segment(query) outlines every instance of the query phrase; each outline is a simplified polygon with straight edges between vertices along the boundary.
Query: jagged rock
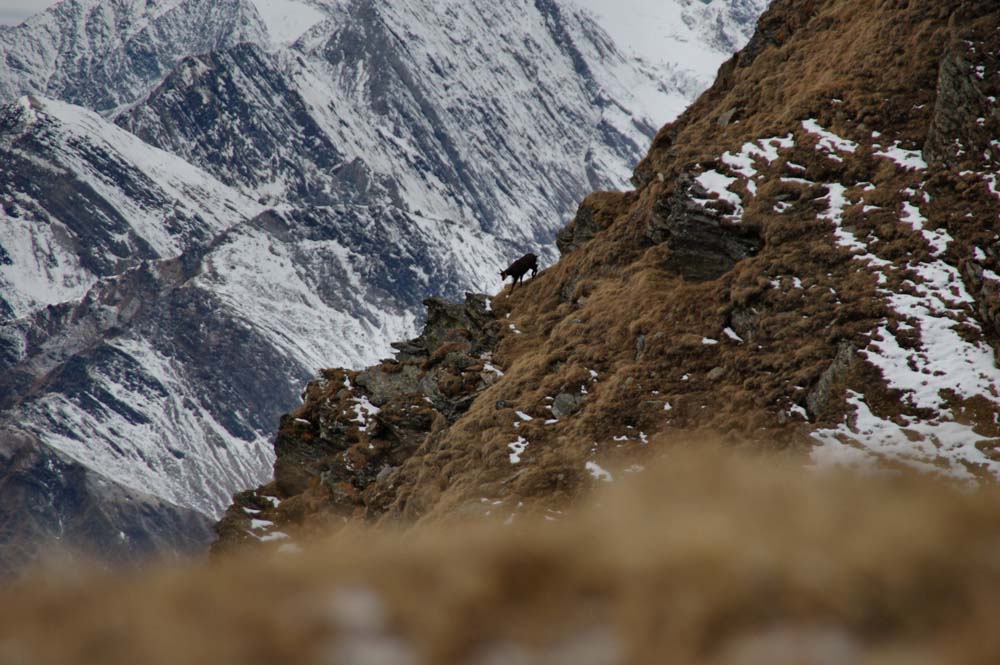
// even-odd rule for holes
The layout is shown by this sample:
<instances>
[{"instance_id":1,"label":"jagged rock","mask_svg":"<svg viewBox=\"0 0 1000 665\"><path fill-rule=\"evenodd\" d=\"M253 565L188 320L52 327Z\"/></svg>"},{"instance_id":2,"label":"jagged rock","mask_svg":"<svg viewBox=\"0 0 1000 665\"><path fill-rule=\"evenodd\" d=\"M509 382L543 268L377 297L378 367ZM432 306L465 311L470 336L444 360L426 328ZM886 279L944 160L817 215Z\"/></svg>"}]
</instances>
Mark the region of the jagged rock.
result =
<instances>
[{"instance_id":1,"label":"jagged rock","mask_svg":"<svg viewBox=\"0 0 1000 665\"><path fill-rule=\"evenodd\" d=\"M832 361L806 396L806 405L809 415L814 419L822 418L831 402L837 394L834 389L842 389L845 380L858 361L857 350L850 342L844 342L839 345L838 350Z\"/></svg>"},{"instance_id":2,"label":"jagged rock","mask_svg":"<svg viewBox=\"0 0 1000 665\"><path fill-rule=\"evenodd\" d=\"M968 43L958 42L951 45L942 57L938 75L937 92L933 116L923 150L924 156L929 162L958 166L970 157L977 161L985 154L1000 163L1000 151L993 141L1000 130L1000 113L981 88L984 84L982 75L978 74L974 65L966 57Z\"/></svg>"},{"instance_id":3,"label":"jagged rock","mask_svg":"<svg viewBox=\"0 0 1000 665\"><path fill-rule=\"evenodd\" d=\"M494 314L488 309L489 295L466 293L464 303L453 303L440 298L431 298L424 301L427 312L427 321L421 334L418 345L426 349L439 349L446 341L467 340L470 344L470 354L480 354L491 350L495 345L498 333Z\"/></svg>"},{"instance_id":4,"label":"jagged rock","mask_svg":"<svg viewBox=\"0 0 1000 665\"><path fill-rule=\"evenodd\" d=\"M634 200L634 193L608 192L595 192L582 201L573 220L558 232L556 238L556 244L561 255L565 255L577 249L592 238L603 229L607 228L617 215Z\"/></svg>"},{"instance_id":5,"label":"jagged rock","mask_svg":"<svg viewBox=\"0 0 1000 665\"><path fill-rule=\"evenodd\" d=\"M552 413L556 418L560 419L568 417L574 414L581 408L583 401L583 395L563 392L556 395L552 403Z\"/></svg>"},{"instance_id":6,"label":"jagged rock","mask_svg":"<svg viewBox=\"0 0 1000 665\"><path fill-rule=\"evenodd\" d=\"M468 293L464 303L454 303L438 298L426 299L427 319L421 335L396 347L401 349L396 358L360 372L338 369L324 370L322 377L310 383L303 394L304 403L297 411L283 416L275 444L274 483L258 489L257 494L275 489L282 497L299 499L272 516L278 523L302 521L308 515L349 515L360 509L373 519L394 502L393 480L404 463L440 424L456 420L491 382L492 373L483 372L484 356L490 358L498 340L499 325L485 295ZM255 539L246 535L244 508L254 509L255 492L238 494L225 519L217 527L220 540L214 551L224 551Z\"/></svg>"},{"instance_id":7,"label":"jagged rock","mask_svg":"<svg viewBox=\"0 0 1000 665\"><path fill-rule=\"evenodd\" d=\"M729 125L733 120L739 109L735 107L729 109L723 113L718 116L717 120L717 124L721 127L725 127Z\"/></svg>"},{"instance_id":8,"label":"jagged rock","mask_svg":"<svg viewBox=\"0 0 1000 665\"><path fill-rule=\"evenodd\" d=\"M783 6L781 11L767 12L760 17L756 30L748 43L725 67L729 67L731 62L736 62L742 69L751 66L763 52L770 48L777 48L786 43L795 33L812 19L823 4L822 0L802 0L789 6ZM730 73L722 71L719 78L726 78Z\"/></svg>"},{"instance_id":9,"label":"jagged rock","mask_svg":"<svg viewBox=\"0 0 1000 665\"><path fill-rule=\"evenodd\" d=\"M970 287L971 294L976 300L978 313L981 319L988 324L994 333L1000 335L1000 282L987 277L987 269L994 275L996 269L971 258L962 264L962 276ZM993 246L987 244L984 260L991 266L999 267L996 252Z\"/></svg>"},{"instance_id":10,"label":"jagged rock","mask_svg":"<svg viewBox=\"0 0 1000 665\"><path fill-rule=\"evenodd\" d=\"M746 341L754 341L757 337L759 332L760 312L751 307L742 306L734 308L730 315L730 326L740 337Z\"/></svg>"},{"instance_id":11,"label":"jagged rock","mask_svg":"<svg viewBox=\"0 0 1000 665\"><path fill-rule=\"evenodd\" d=\"M646 337L643 333L637 336L635 344L636 348L635 357L636 361L642 360L641 359L646 347Z\"/></svg>"},{"instance_id":12,"label":"jagged rock","mask_svg":"<svg viewBox=\"0 0 1000 665\"><path fill-rule=\"evenodd\" d=\"M715 279L726 273L738 262L759 252L764 244L758 233L750 226L727 223L723 212L718 208L705 205L696 199L708 199L708 193L690 177L682 177L676 182L673 194L663 195L647 219L646 239L655 244L666 243L669 251L665 266L689 280L702 281Z\"/></svg>"},{"instance_id":13,"label":"jagged rock","mask_svg":"<svg viewBox=\"0 0 1000 665\"><path fill-rule=\"evenodd\" d=\"M426 299L427 319L421 335L415 339L392 345L400 351L396 361L367 369L357 375L356 383L365 389L375 406L381 406L400 396L419 394L428 400L441 412L453 419L468 407L470 397L492 382L494 374L482 372L483 360L497 343L498 327L494 315L487 308L487 295L467 293L465 303L459 304L436 298Z\"/></svg>"}]
</instances>

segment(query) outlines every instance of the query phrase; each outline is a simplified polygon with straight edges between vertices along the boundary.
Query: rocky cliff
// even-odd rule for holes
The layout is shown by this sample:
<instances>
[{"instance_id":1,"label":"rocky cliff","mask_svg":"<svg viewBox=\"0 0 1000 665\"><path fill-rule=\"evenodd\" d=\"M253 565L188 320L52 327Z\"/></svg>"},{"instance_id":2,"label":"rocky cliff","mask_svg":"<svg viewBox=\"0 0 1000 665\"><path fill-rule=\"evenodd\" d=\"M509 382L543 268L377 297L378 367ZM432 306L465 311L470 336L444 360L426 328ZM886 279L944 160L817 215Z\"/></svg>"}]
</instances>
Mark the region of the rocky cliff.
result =
<instances>
[{"instance_id":1,"label":"rocky cliff","mask_svg":"<svg viewBox=\"0 0 1000 665\"><path fill-rule=\"evenodd\" d=\"M466 514L555 511L586 486L640 472L648 456L702 431L742 445L786 450L804 463L914 468L964 480L994 479L1000 471L1000 373L995 360L1000 199L997 181L1000 79L997 13L984 2L869 3L858 0L778 1L763 15L751 43L721 68L716 84L676 121L662 128L634 174L634 192L597 192L583 201L574 221L559 233L560 261L524 286L495 297L469 296L463 306L432 301L424 335L398 347L397 357L360 373L330 369L308 387L303 406L286 416L276 439L275 482L238 496L219 526L219 550L248 540L280 540L353 518L379 523L438 520Z\"/></svg>"}]
</instances>

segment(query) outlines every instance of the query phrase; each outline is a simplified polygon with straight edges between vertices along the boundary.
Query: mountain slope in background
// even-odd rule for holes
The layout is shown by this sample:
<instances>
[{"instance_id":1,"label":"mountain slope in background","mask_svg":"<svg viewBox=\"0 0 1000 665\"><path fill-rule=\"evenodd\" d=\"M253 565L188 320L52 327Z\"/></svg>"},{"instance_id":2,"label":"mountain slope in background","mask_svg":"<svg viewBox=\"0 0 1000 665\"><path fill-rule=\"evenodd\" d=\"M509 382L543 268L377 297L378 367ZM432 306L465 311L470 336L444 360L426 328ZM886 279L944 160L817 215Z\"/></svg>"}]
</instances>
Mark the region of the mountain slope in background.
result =
<instances>
[{"instance_id":1,"label":"mountain slope in background","mask_svg":"<svg viewBox=\"0 0 1000 665\"><path fill-rule=\"evenodd\" d=\"M0 34L0 99L6 102L29 93L52 97L107 113L136 100L161 81L181 58L247 42L264 43L269 39L267 29L253 5L246 0L164 0L157 2L142 0L67 0Z\"/></svg>"},{"instance_id":2,"label":"mountain slope in background","mask_svg":"<svg viewBox=\"0 0 1000 665\"><path fill-rule=\"evenodd\" d=\"M396 358L361 371L327 370L307 388L305 404L284 418L277 437L274 482L239 495L220 524L218 548L328 529L345 517L381 523L441 520L458 515L557 511L589 485L641 472L650 453L706 431L733 443L786 450L808 464L914 468L967 482L1000 477L1000 373L996 360L1000 192L997 185L1000 79L998 15L982 3L912 3L902 10L853 0L786 1L771 6L747 47L721 68L715 84L677 120L661 129L634 175L635 191L591 194L557 240L563 258L526 285L494 297L468 295L465 304L432 303L423 335L399 346Z\"/></svg>"},{"instance_id":3,"label":"mountain slope in background","mask_svg":"<svg viewBox=\"0 0 1000 665\"><path fill-rule=\"evenodd\" d=\"M719 66L718 54L735 52L751 37L758 17L768 6L769 0L680 0L676 2L660 2L656 0L628 0L612 3L601 0L568 0L573 4L587 10L610 36L626 56L637 61L640 69L653 73L659 91L677 90L666 103L658 102L649 108L659 108L658 124L677 117L699 93L711 86ZM656 95L658 90L650 90L646 80L630 80L628 86L634 95L641 96Z\"/></svg>"},{"instance_id":4,"label":"mountain slope in background","mask_svg":"<svg viewBox=\"0 0 1000 665\"><path fill-rule=\"evenodd\" d=\"M173 514L217 515L233 489L265 479L274 457L267 441L279 414L297 404L301 387L321 366L370 364L387 353L389 341L413 334L425 296L490 288L509 259L531 248L551 261L551 237L589 189L621 187L658 122L653 115L686 91L655 80L658 66L623 55L596 23L567 3L381 1L256 3L90 2L67 2L3 35L19 54L30 41L40 57L0 71L8 91L32 92L4 110L0 139L4 157L1 281L2 436L82 466L96 480L80 491L101 506L104 483L115 492L150 494ZM21 523L10 514L7 546L27 553L34 539L62 534L60 525L83 517L68 508L57 520ZM51 503L49 487L67 483L57 468L9 465L5 473L36 489L38 503ZM71 542L124 556L139 548L127 539L77 529ZM165 519L155 537L157 543L192 541ZM68 82L86 76L105 83L76 91ZM220 34L194 33L191 27L210 20ZM91 106L90 111L37 93Z\"/></svg>"}]
</instances>

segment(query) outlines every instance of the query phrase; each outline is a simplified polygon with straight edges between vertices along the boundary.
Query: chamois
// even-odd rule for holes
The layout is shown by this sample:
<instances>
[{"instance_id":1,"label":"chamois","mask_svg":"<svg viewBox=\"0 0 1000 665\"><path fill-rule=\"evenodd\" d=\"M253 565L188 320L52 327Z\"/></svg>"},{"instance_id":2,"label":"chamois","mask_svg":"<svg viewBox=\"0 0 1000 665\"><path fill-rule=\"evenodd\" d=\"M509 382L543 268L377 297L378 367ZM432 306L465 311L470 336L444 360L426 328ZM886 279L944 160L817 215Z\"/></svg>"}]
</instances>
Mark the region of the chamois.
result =
<instances>
[{"instance_id":1,"label":"chamois","mask_svg":"<svg viewBox=\"0 0 1000 665\"><path fill-rule=\"evenodd\" d=\"M504 279L510 275L513 279L511 293L521 280L530 269L532 278L537 274L537 256L531 252L514 261L508 268L500 272L501 278Z\"/></svg>"}]
</instances>

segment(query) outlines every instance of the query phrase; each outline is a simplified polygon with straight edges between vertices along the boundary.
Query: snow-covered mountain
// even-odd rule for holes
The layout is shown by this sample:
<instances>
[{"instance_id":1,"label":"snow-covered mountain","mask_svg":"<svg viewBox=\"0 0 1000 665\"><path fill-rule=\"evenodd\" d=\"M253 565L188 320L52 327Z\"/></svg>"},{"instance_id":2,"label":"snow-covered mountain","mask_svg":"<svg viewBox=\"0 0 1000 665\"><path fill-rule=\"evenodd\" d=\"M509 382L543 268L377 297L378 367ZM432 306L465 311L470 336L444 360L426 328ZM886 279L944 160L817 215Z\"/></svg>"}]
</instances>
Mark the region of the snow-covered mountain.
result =
<instances>
[{"instance_id":1,"label":"snow-covered mountain","mask_svg":"<svg viewBox=\"0 0 1000 665\"><path fill-rule=\"evenodd\" d=\"M66 484L89 500L61 503L55 513L0 534L0 547L20 547L33 538L70 533L63 525L81 523L81 508L121 494L138 497L159 520L123 518L119 535L103 527L76 533L72 542L127 555L144 543L184 546L198 530L180 534L182 516L216 515L234 489L252 485L271 472L270 434L279 415L295 404L300 388L320 367L369 365L414 331L423 297L497 288L499 268L528 248L552 258L551 238L587 191L622 187L656 127L678 111L677 101L694 93L697 69L618 46L597 22L602 18L566 0L385 0L315 1L70 0L0 36L6 59L0 70L0 95L22 94L0 116L0 447L32 449L61 464L36 463L26 473L14 462L0 462L0 477L27 473L40 505ZM683 29L716 64L728 55L695 20ZM668 10L697 18L715 5L677 0ZM88 484L70 483L59 469L69 463L82 468ZM730 24L747 19L734 4ZM0 494L0 516L9 507Z\"/></svg>"},{"instance_id":2,"label":"snow-covered mountain","mask_svg":"<svg viewBox=\"0 0 1000 665\"><path fill-rule=\"evenodd\" d=\"M142 96L171 71L178 60L191 54L206 52L248 41L261 42L268 40L267 30L254 6L246 0L64 0L59 5L29 19L19 26L0 33L0 100L8 101L27 93L47 95L107 113Z\"/></svg>"},{"instance_id":3,"label":"snow-covered mountain","mask_svg":"<svg viewBox=\"0 0 1000 665\"><path fill-rule=\"evenodd\" d=\"M609 34L618 49L629 61L628 67L619 74L633 94L642 98L658 126L678 116L696 96L713 82L722 59L720 55L733 53L749 40L753 33L757 18L770 4L770 0L622 0L615 2L604 0L566 0L566 3L582 8ZM631 72L637 70L649 75L629 79Z\"/></svg>"}]
</instances>

